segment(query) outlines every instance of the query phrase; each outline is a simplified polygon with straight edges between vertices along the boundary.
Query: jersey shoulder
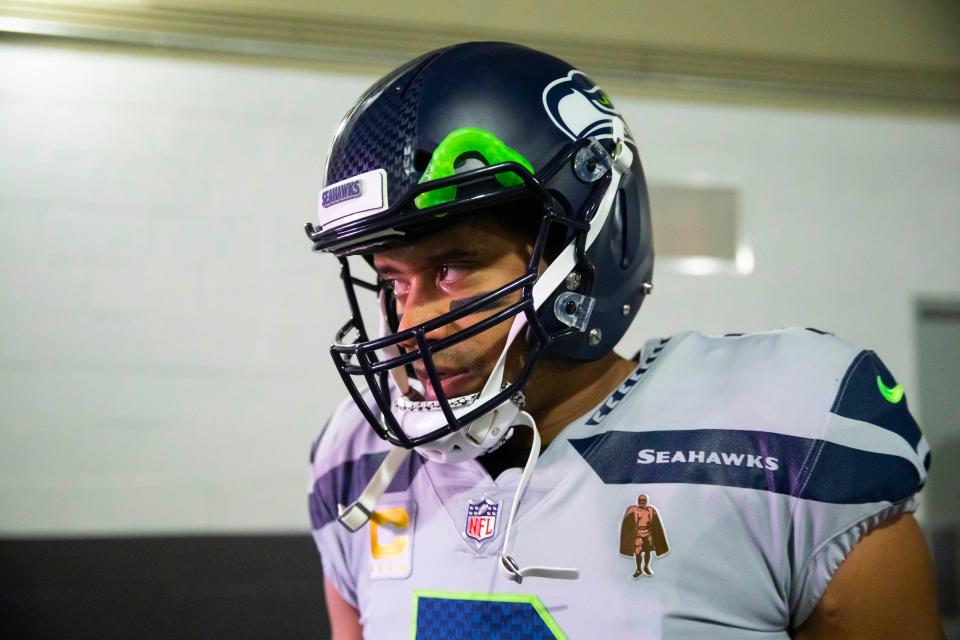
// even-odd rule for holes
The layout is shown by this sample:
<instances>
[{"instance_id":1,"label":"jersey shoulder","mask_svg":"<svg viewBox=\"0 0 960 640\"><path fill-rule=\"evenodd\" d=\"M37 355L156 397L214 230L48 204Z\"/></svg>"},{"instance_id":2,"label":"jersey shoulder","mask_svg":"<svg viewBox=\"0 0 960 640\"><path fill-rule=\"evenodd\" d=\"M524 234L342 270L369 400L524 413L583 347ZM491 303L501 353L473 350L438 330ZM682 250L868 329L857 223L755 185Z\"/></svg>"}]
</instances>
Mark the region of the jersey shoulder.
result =
<instances>
[{"instance_id":1,"label":"jersey shoulder","mask_svg":"<svg viewBox=\"0 0 960 640\"><path fill-rule=\"evenodd\" d=\"M640 416L642 424L649 421L686 428L696 425L735 429L755 429L812 437L817 435L848 368L861 350L857 347L824 332L798 328L789 328L759 333L713 337L690 331L647 342L641 354L640 366L635 375L643 393L635 394L621 416L635 423Z\"/></svg>"},{"instance_id":2,"label":"jersey shoulder","mask_svg":"<svg viewBox=\"0 0 960 640\"><path fill-rule=\"evenodd\" d=\"M658 407L659 423L679 428L706 427L729 438L735 430L741 438L748 433L764 447L773 443L798 454L784 457L797 482L790 487L792 496L828 503L851 503L901 502L923 487L930 462L929 447L910 411L905 391L875 352L817 330L790 328L744 335L709 337L691 331L674 336L650 369L646 399L638 399L638 411L651 402Z\"/></svg>"},{"instance_id":3,"label":"jersey shoulder","mask_svg":"<svg viewBox=\"0 0 960 640\"><path fill-rule=\"evenodd\" d=\"M804 405L826 417L825 437L831 437L841 430L862 429L879 429L895 436L916 450L922 439L921 431L909 410L909 404L903 388L875 351L867 349L815 329L790 328L753 334L715 338L700 336L686 343L690 348L690 358L707 364L708 375L729 377L739 385L769 395L770 401L789 409L787 416Z\"/></svg>"},{"instance_id":4,"label":"jersey shoulder","mask_svg":"<svg viewBox=\"0 0 960 640\"><path fill-rule=\"evenodd\" d=\"M708 336L695 332L687 332L674 337L672 341L677 343L671 363L678 367L695 366L703 371L704 379L712 381L725 377L740 386L763 387L768 382L782 394L789 395L801 390L808 400L811 392L822 388L828 396L840 380L848 366L862 349L829 333L810 329L793 327L747 334L730 334L720 337Z\"/></svg>"}]
</instances>

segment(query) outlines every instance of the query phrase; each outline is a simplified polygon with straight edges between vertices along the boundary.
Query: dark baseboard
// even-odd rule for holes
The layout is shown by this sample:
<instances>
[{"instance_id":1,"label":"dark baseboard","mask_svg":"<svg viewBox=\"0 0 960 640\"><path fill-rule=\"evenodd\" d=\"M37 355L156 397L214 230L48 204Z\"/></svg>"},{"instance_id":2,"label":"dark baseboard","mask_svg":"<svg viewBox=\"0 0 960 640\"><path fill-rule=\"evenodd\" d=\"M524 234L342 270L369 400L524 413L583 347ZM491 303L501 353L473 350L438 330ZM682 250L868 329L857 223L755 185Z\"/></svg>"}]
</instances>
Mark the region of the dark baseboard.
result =
<instances>
[{"instance_id":1,"label":"dark baseboard","mask_svg":"<svg viewBox=\"0 0 960 640\"><path fill-rule=\"evenodd\" d=\"M329 638L329 630L323 595L323 581L320 561L309 533L291 535L223 535L62 539L0 539L0 638L180 639L191 638Z\"/></svg>"}]
</instances>

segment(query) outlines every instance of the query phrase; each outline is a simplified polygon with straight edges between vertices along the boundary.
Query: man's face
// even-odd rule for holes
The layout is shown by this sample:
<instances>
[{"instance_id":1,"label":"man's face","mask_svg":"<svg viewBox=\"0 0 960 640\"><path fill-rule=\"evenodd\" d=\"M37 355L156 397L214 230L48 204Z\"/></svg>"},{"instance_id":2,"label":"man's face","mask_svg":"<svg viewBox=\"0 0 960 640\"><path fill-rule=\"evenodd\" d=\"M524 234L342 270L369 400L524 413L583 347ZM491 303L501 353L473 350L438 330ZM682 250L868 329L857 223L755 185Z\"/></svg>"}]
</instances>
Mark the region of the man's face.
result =
<instances>
[{"instance_id":1,"label":"man's face","mask_svg":"<svg viewBox=\"0 0 960 640\"><path fill-rule=\"evenodd\" d=\"M448 312L525 274L532 248L528 237L502 228L491 215L473 217L446 230L406 246L374 254L374 266L380 276L393 290L400 319L399 332ZM434 353L433 358L445 395L450 398L479 392L501 353L512 321L512 317L469 339ZM468 315L427 334L427 341L443 339L492 315L520 298L517 292L499 301L496 305ZM417 377L424 386L426 400L436 400L436 393L429 382L423 361L418 359L413 365ZM402 345L408 352L416 348L416 343L412 340Z\"/></svg>"},{"instance_id":2,"label":"man's face","mask_svg":"<svg viewBox=\"0 0 960 640\"><path fill-rule=\"evenodd\" d=\"M644 509L647 505L647 498L645 495L641 495L638 499L638 506Z\"/></svg>"}]
</instances>

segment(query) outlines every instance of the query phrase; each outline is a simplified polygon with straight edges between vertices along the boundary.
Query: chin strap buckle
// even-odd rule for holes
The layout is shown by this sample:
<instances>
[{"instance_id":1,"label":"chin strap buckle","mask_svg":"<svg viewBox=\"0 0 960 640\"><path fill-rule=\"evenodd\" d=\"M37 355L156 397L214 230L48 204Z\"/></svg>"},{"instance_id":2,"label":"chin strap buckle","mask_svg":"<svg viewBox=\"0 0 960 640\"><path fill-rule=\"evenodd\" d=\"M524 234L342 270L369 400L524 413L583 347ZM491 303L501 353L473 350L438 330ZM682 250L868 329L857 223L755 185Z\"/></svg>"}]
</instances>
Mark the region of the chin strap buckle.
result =
<instances>
[{"instance_id":1,"label":"chin strap buckle","mask_svg":"<svg viewBox=\"0 0 960 640\"><path fill-rule=\"evenodd\" d=\"M345 507L343 504L338 504L338 521L353 534L364 526L368 520L372 519L373 513L367 507L358 501L356 501Z\"/></svg>"},{"instance_id":2,"label":"chin strap buckle","mask_svg":"<svg viewBox=\"0 0 960 640\"><path fill-rule=\"evenodd\" d=\"M525 567L521 568L514 558L508 555L500 555L501 568L509 579L522 584L524 577L534 577L556 579L575 580L579 578L579 570L575 568L536 566Z\"/></svg>"},{"instance_id":3,"label":"chin strap buckle","mask_svg":"<svg viewBox=\"0 0 960 640\"><path fill-rule=\"evenodd\" d=\"M338 504L338 521L353 534L363 527L373 516L373 512L377 503L389 486L400 467L411 453L408 449L394 447L389 451L381 464L358 498L346 507Z\"/></svg>"},{"instance_id":4,"label":"chin strap buckle","mask_svg":"<svg viewBox=\"0 0 960 640\"><path fill-rule=\"evenodd\" d=\"M500 557L501 563L501 567L511 580L513 580L519 584L523 582L523 575L521 572L519 565L511 556L504 555Z\"/></svg>"}]
</instances>

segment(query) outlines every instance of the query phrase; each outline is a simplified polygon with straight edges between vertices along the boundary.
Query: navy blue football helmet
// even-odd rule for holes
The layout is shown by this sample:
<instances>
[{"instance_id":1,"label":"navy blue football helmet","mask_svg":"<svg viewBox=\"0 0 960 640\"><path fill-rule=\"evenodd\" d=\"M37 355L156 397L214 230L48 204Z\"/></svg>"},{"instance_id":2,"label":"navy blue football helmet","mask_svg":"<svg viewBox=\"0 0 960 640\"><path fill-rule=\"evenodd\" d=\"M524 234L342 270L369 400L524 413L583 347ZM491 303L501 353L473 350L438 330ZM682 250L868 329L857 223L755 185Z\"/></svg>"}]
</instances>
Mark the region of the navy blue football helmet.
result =
<instances>
[{"instance_id":1,"label":"navy blue football helmet","mask_svg":"<svg viewBox=\"0 0 960 640\"><path fill-rule=\"evenodd\" d=\"M479 41L433 51L389 73L366 92L341 122L330 150L319 205L320 223L305 226L315 250L338 256L352 317L337 334L331 353L345 385L377 434L399 447L433 451L436 457L450 461L477 455L497 445L522 402L522 388L541 353L573 360L594 360L609 353L627 329L652 286L653 250L647 190L634 139L610 99L588 76L558 58L515 44ZM533 253L525 275L456 309L401 332L390 286L352 276L350 260L423 238L469 216L488 211L511 212L535 239ZM513 321L505 350L520 335L527 351L517 379L503 381L502 360L480 393L458 398L445 397L432 362L433 354L495 323ZM428 333L519 292L519 300L458 334L439 341L427 340ZM357 290L369 289L381 298L380 336L372 336L362 319ZM424 402L411 387L411 365L420 360L436 392L436 402ZM459 433L452 446L438 447L437 441ZM542 257L550 264L541 274L537 269Z\"/></svg>"}]
</instances>

